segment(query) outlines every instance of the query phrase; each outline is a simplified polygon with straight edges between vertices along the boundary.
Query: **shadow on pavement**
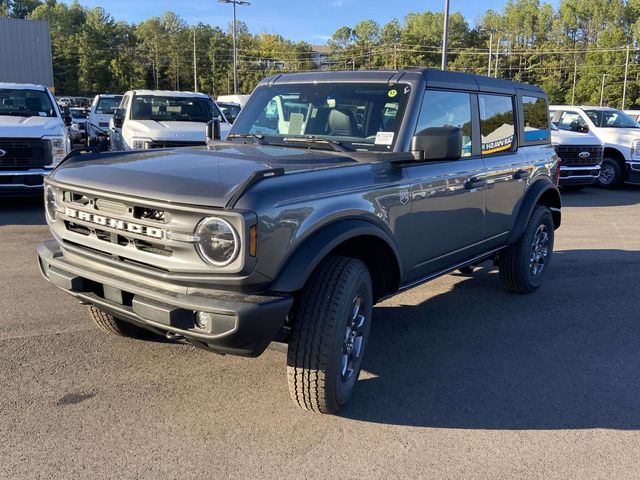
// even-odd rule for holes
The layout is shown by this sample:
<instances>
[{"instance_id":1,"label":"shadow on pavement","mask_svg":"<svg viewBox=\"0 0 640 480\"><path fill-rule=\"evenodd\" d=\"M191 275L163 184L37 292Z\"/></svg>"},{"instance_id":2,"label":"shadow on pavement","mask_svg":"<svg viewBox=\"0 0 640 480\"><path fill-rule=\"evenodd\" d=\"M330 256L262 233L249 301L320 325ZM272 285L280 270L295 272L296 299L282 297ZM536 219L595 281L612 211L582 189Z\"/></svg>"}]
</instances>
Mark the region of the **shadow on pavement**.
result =
<instances>
[{"instance_id":1,"label":"shadow on pavement","mask_svg":"<svg viewBox=\"0 0 640 480\"><path fill-rule=\"evenodd\" d=\"M561 190L562 200L563 207L603 207L633 205L640 204L640 185L625 185L619 189L609 190L596 187L589 187L579 191L571 191Z\"/></svg>"},{"instance_id":2,"label":"shadow on pavement","mask_svg":"<svg viewBox=\"0 0 640 480\"><path fill-rule=\"evenodd\" d=\"M38 195L18 197L0 197L0 226L5 225L46 225L44 210L42 192Z\"/></svg>"},{"instance_id":3,"label":"shadow on pavement","mask_svg":"<svg viewBox=\"0 0 640 480\"><path fill-rule=\"evenodd\" d=\"M345 417L376 423L446 428L499 429L571 429L594 428L640 429L640 281L640 252L616 250L586 251L586 250L556 252L545 283L538 292L528 295L511 294L501 289L497 271L488 269L480 270L456 284L452 290L414 306L375 308L372 332L364 367L375 378L361 379L353 398L343 413Z\"/></svg>"}]
</instances>

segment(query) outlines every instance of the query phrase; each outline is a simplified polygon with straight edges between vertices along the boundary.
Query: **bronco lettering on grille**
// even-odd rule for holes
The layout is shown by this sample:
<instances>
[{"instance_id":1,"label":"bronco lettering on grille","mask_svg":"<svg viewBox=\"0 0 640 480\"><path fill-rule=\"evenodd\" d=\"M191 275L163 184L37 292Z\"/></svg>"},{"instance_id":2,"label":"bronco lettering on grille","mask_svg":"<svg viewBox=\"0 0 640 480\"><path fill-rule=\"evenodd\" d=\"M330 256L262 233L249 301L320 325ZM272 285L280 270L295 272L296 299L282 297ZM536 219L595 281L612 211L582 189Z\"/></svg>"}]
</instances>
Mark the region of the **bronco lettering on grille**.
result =
<instances>
[{"instance_id":1,"label":"bronco lettering on grille","mask_svg":"<svg viewBox=\"0 0 640 480\"><path fill-rule=\"evenodd\" d=\"M159 239L164 239L166 236L165 231L161 229L124 221L100 215L73 209L69 207L65 207L65 215L68 217L96 224L97 225L106 226L114 229Z\"/></svg>"}]
</instances>

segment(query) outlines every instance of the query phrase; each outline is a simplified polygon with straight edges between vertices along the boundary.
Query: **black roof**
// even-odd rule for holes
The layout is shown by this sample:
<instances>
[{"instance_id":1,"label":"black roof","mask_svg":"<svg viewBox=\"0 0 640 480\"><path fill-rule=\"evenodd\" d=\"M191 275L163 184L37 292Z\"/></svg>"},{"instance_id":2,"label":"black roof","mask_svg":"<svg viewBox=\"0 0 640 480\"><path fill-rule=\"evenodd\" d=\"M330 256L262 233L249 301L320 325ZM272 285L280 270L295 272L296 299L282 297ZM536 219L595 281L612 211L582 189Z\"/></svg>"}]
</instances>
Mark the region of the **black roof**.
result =
<instances>
[{"instance_id":1,"label":"black roof","mask_svg":"<svg viewBox=\"0 0 640 480\"><path fill-rule=\"evenodd\" d=\"M537 86L501 79L472 74L428 68L418 68L414 69L361 71L322 71L299 73L291 73L271 76L260 82L261 85L272 84L326 82L384 82L393 83L403 81L414 83L426 81L426 87L455 89L510 94L514 94L517 90L544 94L543 90Z\"/></svg>"}]
</instances>

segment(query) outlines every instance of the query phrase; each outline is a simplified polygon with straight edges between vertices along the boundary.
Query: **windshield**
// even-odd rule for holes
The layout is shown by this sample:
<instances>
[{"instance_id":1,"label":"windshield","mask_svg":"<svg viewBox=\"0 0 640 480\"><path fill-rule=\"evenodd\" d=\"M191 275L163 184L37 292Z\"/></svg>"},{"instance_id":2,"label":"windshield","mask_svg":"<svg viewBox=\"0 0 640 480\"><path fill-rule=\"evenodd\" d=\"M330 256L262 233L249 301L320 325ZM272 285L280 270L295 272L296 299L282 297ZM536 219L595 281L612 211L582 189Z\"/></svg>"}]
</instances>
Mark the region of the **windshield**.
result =
<instances>
[{"instance_id":1,"label":"windshield","mask_svg":"<svg viewBox=\"0 0 640 480\"><path fill-rule=\"evenodd\" d=\"M100 97L96 106L95 114L105 114L112 115L119 106L122 98L122 96L117 96L113 97Z\"/></svg>"},{"instance_id":2,"label":"windshield","mask_svg":"<svg viewBox=\"0 0 640 480\"><path fill-rule=\"evenodd\" d=\"M133 99L133 103L131 111L131 119L138 120L175 121L201 122L205 123L211 120L214 116L215 107L212 100L208 98L196 97L169 97L145 95L140 96L136 95Z\"/></svg>"},{"instance_id":3,"label":"windshield","mask_svg":"<svg viewBox=\"0 0 640 480\"><path fill-rule=\"evenodd\" d=\"M266 143L277 143L308 148L330 148L326 143L316 142L306 144L299 139L322 139L329 140L348 150L377 151L392 151L400 127L410 91L410 85L397 85L361 83L325 84L291 84L262 87L256 90L232 129L231 135L261 135ZM289 139L299 140L294 142Z\"/></svg>"},{"instance_id":4,"label":"windshield","mask_svg":"<svg viewBox=\"0 0 640 480\"><path fill-rule=\"evenodd\" d=\"M44 91L0 88L0 115L29 117L33 116L48 117L56 117L56 112L48 94Z\"/></svg>"},{"instance_id":5,"label":"windshield","mask_svg":"<svg viewBox=\"0 0 640 480\"><path fill-rule=\"evenodd\" d=\"M597 127L614 128L640 128L640 125L634 120L622 111L611 109L613 110L585 110L586 114Z\"/></svg>"},{"instance_id":6,"label":"windshield","mask_svg":"<svg viewBox=\"0 0 640 480\"><path fill-rule=\"evenodd\" d=\"M225 103L218 103L219 108L221 109L226 119L231 123L233 123L240 112L241 108L239 104Z\"/></svg>"}]
</instances>

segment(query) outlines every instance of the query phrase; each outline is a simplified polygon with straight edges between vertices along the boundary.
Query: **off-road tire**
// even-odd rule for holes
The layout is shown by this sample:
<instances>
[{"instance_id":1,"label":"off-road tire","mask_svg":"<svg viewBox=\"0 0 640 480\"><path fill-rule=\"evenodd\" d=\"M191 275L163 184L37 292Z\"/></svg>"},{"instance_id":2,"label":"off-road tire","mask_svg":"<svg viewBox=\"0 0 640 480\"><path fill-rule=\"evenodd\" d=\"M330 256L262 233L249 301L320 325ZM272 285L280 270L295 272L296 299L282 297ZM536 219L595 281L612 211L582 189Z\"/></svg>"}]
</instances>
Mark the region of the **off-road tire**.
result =
<instances>
[{"instance_id":1,"label":"off-road tire","mask_svg":"<svg viewBox=\"0 0 640 480\"><path fill-rule=\"evenodd\" d=\"M616 159L609 157L604 157L602 164L602 168L600 176L598 180L598 185L603 188L612 189L620 187L624 181L624 169ZM602 172L606 169L612 169L613 175L611 180L603 183L603 179Z\"/></svg>"},{"instance_id":2,"label":"off-road tire","mask_svg":"<svg viewBox=\"0 0 640 480\"><path fill-rule=\"evenodd\" d=\"M289 390L293 401L303 409L318 413L336 413L350 399L361 369L363 355L370 329L372 309L372 281L367 267L361 260L342 256L331 256L322 262L309 279L294 309L294 318L287 358L287 371ZM362 328L361 348L358 362L354 362L348 379L344 378L343 367L344 343L347 337L348 327L357 298L362 298L362 314L365 318Z\"/></svg>"},{"instance_id":3,"label":"off-road tire","mask_svg":"<svg viewBox=\"0 0 640 480\"><path fill-rule=\"evenodd\" d=\"M530 219L524 233L518 242L508 247L500 253L499 271L502 284L507 290L518 293L531 293L541 285L553 252L554 232L554 227L552 215L549 209L544 206L537 206ZM548 254L545 258L544 268L535 276L532 272L531 263L532 249L538 229L543 224L548 234Z\"/></svg>"},{"instance_id":4,"label":"off-road tire","mask_svg":"<svg viewBox=\"0 0 640 480\"><path fill-rule=\"evenodd\" d=\"M89 306L88 309L89 313L95 324L99 329L110 334L120 336L138 338L148 336L149 332L128 322L117 318L112 315L102 311L94 306Z\"/></svg>"}]
</instances>

